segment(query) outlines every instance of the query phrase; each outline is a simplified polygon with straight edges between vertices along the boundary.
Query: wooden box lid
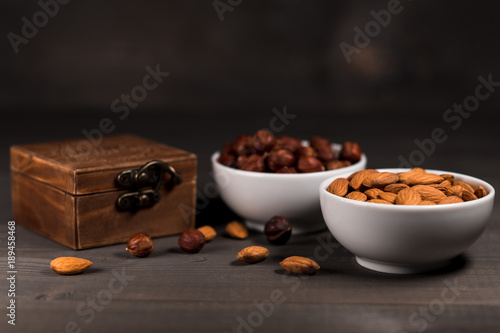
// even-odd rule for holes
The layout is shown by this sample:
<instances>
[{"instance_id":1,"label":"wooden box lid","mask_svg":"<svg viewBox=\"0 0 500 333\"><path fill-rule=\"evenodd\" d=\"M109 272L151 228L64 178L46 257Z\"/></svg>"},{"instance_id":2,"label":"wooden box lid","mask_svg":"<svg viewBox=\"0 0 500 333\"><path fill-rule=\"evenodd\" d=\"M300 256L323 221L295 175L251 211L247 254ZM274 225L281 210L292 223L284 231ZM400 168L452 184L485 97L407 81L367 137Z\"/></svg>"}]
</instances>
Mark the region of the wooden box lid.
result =
<instances>
[{"instance_id":1,"label":"wooden box lid","mask_svg":"<svg viewBox=\"0 0 500 333\"><path fill-rule=\"evenodd\" d=\"M83 139L13 146L11 148L11 170L52 186L73 195L81 195L105 192L118 190L115 180L118 173L127 169L136 169L153 160L159 160L171 164L182 176L185 181L196 179L196 155L182 150L133 135L124 134L120 135L105 136L99 144L94 144L88 140Z\"/></svg>"}]
</instances>

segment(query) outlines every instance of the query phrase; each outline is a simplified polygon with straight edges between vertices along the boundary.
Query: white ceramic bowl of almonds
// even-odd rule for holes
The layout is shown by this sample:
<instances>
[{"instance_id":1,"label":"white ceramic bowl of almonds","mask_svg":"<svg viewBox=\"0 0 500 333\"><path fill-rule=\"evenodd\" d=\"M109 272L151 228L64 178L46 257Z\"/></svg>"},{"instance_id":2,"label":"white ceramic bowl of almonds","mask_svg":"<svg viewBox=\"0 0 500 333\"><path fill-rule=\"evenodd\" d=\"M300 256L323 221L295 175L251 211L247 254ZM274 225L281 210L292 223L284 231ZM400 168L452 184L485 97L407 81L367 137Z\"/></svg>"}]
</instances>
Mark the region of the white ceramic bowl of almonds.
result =
<instances>
[{"instance_id":1,"label":"white ceramic bowl of almonds","mask_svg":"<svg viewBox=\"0 0 500 333\"><path fill-rule=\"evenodd\" d=\"M436 202L446 199L451 202L460 201L451 184L444 183L439 189L440 183L437 178L433 186L445 193L448 186L448 192L440 198L435 196L435 192L426 193L424 189L420 198L415 198L413 191L407 191L403 194L396 194L397 205L355 200L331 193L327 190L331 184L330 191L340 191L345 181L337 179L351 177L349 172L333 177L322 182L319 189L321 208L327 227L340 244L355 255L357 261L361 266L380 272L403 274L413 274L442 268L476 241L484 230L492 212L495 192L494 188L486 182L473 177L453 172L434 170L426 170L427 174L442 175L461 187L462 182L469 184L475 191L480 185L483 190L476 193L480 198L474 200L452 203L421 205L429 196ZM360 191L348 196L363 200L359 192L365 193L368 189L363 185L359 186L359 178L367 178L369 173L349 180L349 191L353 192L352 186L357 187ZM395 173L402 179L406 179L413 169L378 169L379 173ZM418 186L418 177L414 177L409 183L409 187ZM376 177L374 176L364 184L371 185ZM390 174L384 174L385 181L390 181ZM397 192L398 184L388 188ZM475 199L467 193L465 199ZM394 196L386 196L390 201ZM370 197L370 190L367 196L368 201ZM414 169L419 172L423 169Z\"/></svg>"},{"instance_id":2,"label":"white ceramic bowl of almonds","mask_svg":"<svg viewBox=\"0 0 500 333\"><path fill-rule=\"evenodd\" d=\"M229 208L244 219L248 228L262 232L266 222L276 215L282 215L290 221L293 235L313 232L325 229L326 227L323 221L319 204L318 186L324 180L331 177L364 169L367 162L367 158L364 153L359 161L349 166L339 169L308 173L288 174L255 172L236 169L225 166L218 162L219 152L215 152L211 157L214 176L220 195ZM337 157L341 149L341 144L331 144Z\"/></svg>"}]
</instances>

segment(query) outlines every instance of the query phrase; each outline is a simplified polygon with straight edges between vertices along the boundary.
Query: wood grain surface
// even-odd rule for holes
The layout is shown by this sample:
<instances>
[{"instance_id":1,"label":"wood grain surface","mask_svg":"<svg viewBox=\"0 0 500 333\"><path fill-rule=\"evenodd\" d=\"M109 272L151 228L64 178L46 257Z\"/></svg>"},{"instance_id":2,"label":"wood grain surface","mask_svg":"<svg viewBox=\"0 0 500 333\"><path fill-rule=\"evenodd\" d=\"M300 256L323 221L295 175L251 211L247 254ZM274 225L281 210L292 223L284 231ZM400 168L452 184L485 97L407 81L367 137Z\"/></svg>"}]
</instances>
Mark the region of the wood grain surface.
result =
<instances>
[{"instance_id":1,"label":"wood grain surface","mask_svg":"<svg viewBox=\"0 0 500 333\"><path fill-rule=\"evenodd\" d=\"M175 119L178 129L164 132L160 121L124 125L126 130L137 128L139 134L156 133L156 139L194 152L199 156L201 181L198 185L198 225L209 224L214 225L219 235L196 254L186 254L179 249L176 236L154 238L155 250L150 257L139 259L125 252L125 244L75 251L18 226L17 231L17 319L15 328L6 323L7 282L0 282L1 332L248 332L376 332L391 333L430 332L435 333L476 332L497 333L500 326L500 213L498 201L485 231L476 243L444 269L426 274L408 275L393 275L374 272L360 267L352 255L335 241L327 231L301 236L293 236L286 246L270 246L262 234L251 232L249 238L241 241L224 236L224 224L235 217L218 198L211 198L206 190L211 183L209 156L226 141L266 125L266 119L243 118L241 128L232 132L212 131L215 126L228 129L234 123L209 116L199 119L201 124L184 132L181 125L192 124L191 118L178 115ZM487 119L479 123L474 120L458 132L448 132L450 138L427 159L423 167L461 172L486 180L496 188L500 188L498 169L500 157L490 149L498 143L498 138L484 133L494 133L496 125ZM436 125L424 121L414 121L414 126L398 133L398 140L379 129L392 124L374 119L360 123L355 136L368 155L368 167L394 167L399 154L406 156L415 148L414 138L421 138ZM336 120L335 124L324 119L302 116L300 123L293 124L287 133L306 138L313 134L326 133L334 126L339 141L353 136L349 127L343 125L354 119ZM8 170L4 167L0 173L0 220L3 226L0 230L0 277L5 281L6 263L6 222L12 219ZM60 256L76 256L92 260L95 264L81 276L59 276L49 269L50 260ZM315 275L300 277L286 274L278 262L289 255L316 257L321 268ZM248 245L261 245L270 248L270 256L261 263L250 265L235 260L237 252ZM42 132L19 133L12 131L1 134L5 143L27 142L46 138ZM46 132L66 133L68 127L58 130L47 125ZM3 166L7 165L8 146L4 143ZM479 144L484 140L491 140L489 145ZM74 131L80 126L75 117Z\"/></svg>"}]
</instances>

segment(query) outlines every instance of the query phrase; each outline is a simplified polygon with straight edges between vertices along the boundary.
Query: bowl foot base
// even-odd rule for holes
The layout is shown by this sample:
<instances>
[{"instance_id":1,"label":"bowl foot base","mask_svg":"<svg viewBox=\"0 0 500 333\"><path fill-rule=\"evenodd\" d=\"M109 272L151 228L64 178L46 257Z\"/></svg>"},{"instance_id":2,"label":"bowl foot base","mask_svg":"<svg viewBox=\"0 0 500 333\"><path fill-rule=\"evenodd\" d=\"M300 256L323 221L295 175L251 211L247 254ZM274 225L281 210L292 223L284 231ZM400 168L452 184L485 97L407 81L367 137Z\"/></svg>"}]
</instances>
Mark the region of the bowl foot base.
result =
<instances>
[{"instance_id":1,"label":"bowl foot base","mask_svg":"<svg viewBox=\"0 0 500 333\"><path fill-rule=\"evenodd\" d=\"M327 229L326 223L322 222L324 223L319 223L316 225L309 225L305 228L301 228L300 226L293 225L293 222L292 225L292 234L295 235L308 234L310 233L322 231ZM246 225L248 229L255 230L260 232L264 232L264 224L259 222L249 221L251 220L245 220L245 225Z\"/></svg>"},{"instance_id":2,"label":"bowl foot base","mask_svg":"<svg viewBox=\"0 0 500 333\"><path fill-rule=\"evenodd\" d=\"M398 274L416 274L436 270L440 269L448 265L452 260L447 260L434 263L416 264L407 264L409 265L386 262L378 261L356 256L356 260L358 264L368 269L376 271L385 273Z\"/></svg>"}]
</instances>

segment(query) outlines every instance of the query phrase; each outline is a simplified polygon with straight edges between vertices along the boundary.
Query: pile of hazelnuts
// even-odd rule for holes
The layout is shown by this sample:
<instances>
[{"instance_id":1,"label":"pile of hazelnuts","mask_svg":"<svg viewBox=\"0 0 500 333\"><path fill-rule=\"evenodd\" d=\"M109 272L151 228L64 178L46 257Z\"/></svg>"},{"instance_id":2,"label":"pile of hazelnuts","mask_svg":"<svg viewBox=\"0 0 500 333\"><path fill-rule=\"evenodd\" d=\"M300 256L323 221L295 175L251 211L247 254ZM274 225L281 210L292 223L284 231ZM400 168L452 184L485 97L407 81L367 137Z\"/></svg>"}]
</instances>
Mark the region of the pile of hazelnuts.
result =
<instances>
[{"instance_id":1,"label":"pile of hazelnuts","mask_svg":"<svg viewBox=\"0 0 500 333\"><path fill-rule=\"evenodd\" d=\"M277 138L271 133L265 130L259 130L253 136L239 135L234 142L228 143L222 148L218 162L226 166L248 171L283 173L306 173L343 168L357 162L361 159L362 151L358 143L349 141L343 143L339 156L336 159L330 140L320 136L313 136L309 141L309 146L303 144L301 140L290 136L284 136Z\"/></svg>"}]
</instances>

